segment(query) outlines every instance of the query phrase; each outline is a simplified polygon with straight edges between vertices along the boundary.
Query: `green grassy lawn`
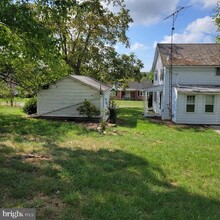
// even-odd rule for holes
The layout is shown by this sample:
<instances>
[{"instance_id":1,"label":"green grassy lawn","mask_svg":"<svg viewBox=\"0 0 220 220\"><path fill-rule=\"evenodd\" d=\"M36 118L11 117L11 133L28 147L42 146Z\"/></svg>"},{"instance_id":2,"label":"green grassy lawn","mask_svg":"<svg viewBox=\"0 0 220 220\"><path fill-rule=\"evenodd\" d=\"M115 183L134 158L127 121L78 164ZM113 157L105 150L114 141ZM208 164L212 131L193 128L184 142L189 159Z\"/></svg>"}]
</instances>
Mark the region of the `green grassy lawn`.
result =
<instances>
[{"instance_id":1,"label":"green grassy lawn","mask_svg":"<svg viewBox=\"0 0 220 220\"><path fill-rule=\"evenodd\" d=\"M116 103L119 108L130 108L128 107L137 108L143 108L143 101L139 101L123 100L115 100Z\"/></svg>"},{"instance_id":2,"label":"green grassy lawn","mask_svg":"<svg viewBox=\"0 0 220 220\"><path fill-rule=\"evenodd\" d=\"M19 108L0 107L0 207L35 207L37 212L37 219L70 219L106 219L132 219L212 219L220 220L220 135L207 128L195 126L179 126L141 118L142 108L118 108L118 126L114 128L108 128L106 134L100 134L81 125L71 122L59 122L27 118Z\"/></svg>"},{"instance_id":3,"label":"green grassy lawn","mask_svg":"<svg viewBox=\"0 0 220 220\"><path fill-rule=\"evenodd\" d=\"M25 98L15 97L13 102L14 106L19 107L24 105L26 101L27 102L29 99L30 98ZM10 99L4 99L0 98L0 105L6 106L4 105L9 106L10 104Z\"/></svg>"}]
</instances>

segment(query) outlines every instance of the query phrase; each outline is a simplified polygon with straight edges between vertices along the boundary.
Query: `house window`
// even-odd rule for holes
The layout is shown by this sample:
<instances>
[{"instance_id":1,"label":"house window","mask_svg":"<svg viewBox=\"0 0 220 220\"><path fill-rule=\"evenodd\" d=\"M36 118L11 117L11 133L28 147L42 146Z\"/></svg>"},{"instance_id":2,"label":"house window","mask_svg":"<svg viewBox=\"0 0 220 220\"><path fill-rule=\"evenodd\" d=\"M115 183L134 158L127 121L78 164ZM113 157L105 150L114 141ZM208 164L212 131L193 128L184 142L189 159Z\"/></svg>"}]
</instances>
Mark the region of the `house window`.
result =
<instances>
[{"instance_id":1,"label":"house window","mask_svg":"<svg viewBox=\"0 0 220 220\"><path fill-rule=\"evenodd\" d=\"M205 112L210 113L214 112L214 95L205 95Z\"/></svg>"},{"instance_id":2,"label":"house window","mask_svg":"<svg viewBox=\"0 0 220 220\"><path fill-rule=\"evenodd\" d=\"M154 92L153 95L154 102L157 102L157 92Z\"/></svg>"},{"instance_id":3,"label":"house window","mask_svg":"<svg viewBox=\"0 0 220 220\"><path fill-rule=\"evenodd\" d=\"M220 76L220 67L217 67L216 70L216 75L219 76Z\"/></svg>"},{"instance_id":4,"label":"house window","mask_svg":"<svg viewBox=\"0 0 220 220\"><path fill-rule=\"evenodd\" d=\"M160 81L163 81L164 79L164 69L161 69L160 72Z\"/></svg>"},{"instance_id":5,"label":"house window","mask_svg":"<svg viewBox=\"0 0 220 220\"><path fill-rule=\"evenodd\" d=\"M111 96L117 96L117 92L113 90L112 92L111 90Z\"/></svg>"},{"instance_id":6,"label":"house window","mask_svg":"<svg viewBox=\"0 0 220 220\"><path fill-rule=\"evenodd\" d=\"M158 71L156 70L155 69L154 76L155 81L157 81L158 77Z\"/></svg>"},{"instance_id":7,"label":"house window","mask_svg":"<svg viewBox=\"0 0 220 220\"><path fill-rule=\"evenodd\" d=\"M138 91L138 95L140 96L144 96L144 91Z\"/></svg>"},{"instance_id":8,"label":"house window","mask_svg":"<svg viewBox=\"0 0 220 220\"><path fill-rule=\"evenodd\" d=\"M188 95L187 97L186 112L195 112L195 95Z\"/></svg>"},{"instance_id":9,"label":"house window","mask_svg":"<svg viewBox=\"0 0 220 220\"><path fill-rule=\"evenodd\" d=\"M162 107L162 94L164 93L160 92L160 110Z\"/></svg>"}]
</instances>

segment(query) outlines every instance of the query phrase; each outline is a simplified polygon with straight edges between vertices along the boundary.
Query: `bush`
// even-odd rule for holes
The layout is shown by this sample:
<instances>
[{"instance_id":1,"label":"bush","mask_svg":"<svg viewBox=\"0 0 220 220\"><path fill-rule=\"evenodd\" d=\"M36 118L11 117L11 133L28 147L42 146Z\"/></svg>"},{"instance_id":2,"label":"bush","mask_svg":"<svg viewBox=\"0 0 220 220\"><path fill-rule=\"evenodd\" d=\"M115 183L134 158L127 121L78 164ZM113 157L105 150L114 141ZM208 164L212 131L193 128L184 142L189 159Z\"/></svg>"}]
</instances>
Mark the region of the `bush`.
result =
<instances>
[{"instance_id":1,"label":"bush","mask_svg":"<svg viewBox=\"0 0 220 220\"><path fill-rule=\"evenodd\" d=\"M110 100L109 111L109 121L110 123L114 123L115 124L117 120L117 110L116 112L117 105L113 99L111 102Z\"/></svg>"},{"instance_id":2,"label":"bush","mask_svg":"<svg viewBox=\"0 0 220 220\"><path fill-rule=\"evenodd\" d=\"M23 108L23 110L27 115L28 113L28 115L37 113L37 99L35 96L34 98L30 98L25 104Z\"/></svg>"},{"instance_id":3,"label":"bush","mask_svg":"<svg viewBox=\"0 0 220 220\"><path fill-rule=\"evenodd\" d=\"M85 100L82 105L83 106L78 107L77 110L77 112L78 110L80 115L84 115L88 117L88 119L90 119L95 116L97 116L101 113L100 112L96 107L96 106L91 103L87 100Z\"/></svg>"}]
</instances>

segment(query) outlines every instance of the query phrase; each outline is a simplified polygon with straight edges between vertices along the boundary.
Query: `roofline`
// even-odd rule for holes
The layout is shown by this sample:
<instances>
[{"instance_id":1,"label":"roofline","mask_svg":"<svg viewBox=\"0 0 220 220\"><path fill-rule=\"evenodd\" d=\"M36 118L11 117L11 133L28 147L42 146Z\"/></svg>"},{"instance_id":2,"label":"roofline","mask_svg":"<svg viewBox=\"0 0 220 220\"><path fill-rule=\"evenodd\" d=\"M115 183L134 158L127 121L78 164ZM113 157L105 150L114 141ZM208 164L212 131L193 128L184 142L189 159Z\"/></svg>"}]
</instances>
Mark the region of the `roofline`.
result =
<instances>
[{"instance_id":1,"label":"roofline","mask_svg":"<svg viewBox=\"0 0 220 220\"><path fill-rule=\"evenodd\" d=\"M79 82L85 85L89 86L98 91L100 91L100 89L96 88L96 87L86 83L76 78L74 78L74 75L69 75L65 78L70 78ZM106 90L102 90L102 86L99 87L101 87L101 91L105 93L106 92L111 90L111 87L108 86L103 84L104 83L100 83L100 85L103 85L109 88Z\"/></svg>"},{"instance_id":2,"label":"roofline","mask_svg":"<svg viewBox=\"0 0 220 220\"><path fill-rule=\"evenodd\" d=\"M151 71L155 70L156 62L159 55L159 50L158 45L157 43L156 49L154 55L153 63L151 69Z\"/></svg>"},{"instance_id":3,"label":"roofline","mask_svg":"<svg viewBox=\"0 0 220 220\"><path fill-rule=\"evenodd\" d=\"M149 88L144 90L144 91L153 92L158 91L162 91L163 89L163 85L155 85Z\"/></svg>"},{"instance_id":4,"label":"roofline","mask_svg":"<svg viewBox=\"0 0 220 220\"><path fill-rule=\"evenodd\" d=\"M151 70L155 69L156 61L156 59L160 54L159 45L171 45L171 43L157 43L156 49L153 62L152 68ZM220 43L173 43L172 45L199 45L220 45ZM209 67L220 67L220 64L219 66L215 65L173 65L173 67L189 67L193 66L202 67L208 66ZM161 59L161 61L164 67L168 67L172 66L170 64L168 65L164 65L163 59ZM157 54L157 57L156 56Z\"/></svg>"},{"instance_id":5,"label":"roofline","mask_svg":"<svg viewBox=\"0 0 220 220\"><path fill-rule=\"evenodd\" d=\"M173 45L213 45L220 44L220 43L173 43ZM157 45L171 45L171 43L157 43Z\"/></svg>"},{"instance_id":6,"label":"roofline","mask_svg":"<svg viewBox=\"0 0 220 220\"><path fill-rule=\"evenodd\" d=\"M217 68L220 67L220 64L219 66L215 65L173 65L173 67L213 67ZM165 67L170 67L170 65L162 65Z\"/></svg>"}]
</instances>

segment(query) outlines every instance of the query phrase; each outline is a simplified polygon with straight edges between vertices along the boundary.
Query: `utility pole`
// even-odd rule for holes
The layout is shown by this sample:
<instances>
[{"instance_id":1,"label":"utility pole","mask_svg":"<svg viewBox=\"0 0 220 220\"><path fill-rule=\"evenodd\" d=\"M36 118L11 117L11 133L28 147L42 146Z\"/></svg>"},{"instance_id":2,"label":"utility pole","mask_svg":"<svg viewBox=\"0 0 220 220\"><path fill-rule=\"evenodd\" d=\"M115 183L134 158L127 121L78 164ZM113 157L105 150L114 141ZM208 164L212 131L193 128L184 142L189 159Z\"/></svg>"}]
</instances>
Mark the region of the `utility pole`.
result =
<instances>
[{"instance_id":1,"label":"utility pole","mask_svg":"<svg viewBox=\"0 0 220 220\"><path fill-rule=\"evenodd\" d=\"M172 120L173 115L172 113L172 109L173 93L172 95L173 91L172 92L173 88L173 36L175 28L175 22L178 16L179 12L186 8L186 7L182 7L176 11L165 18L164 20L166 20L170 18L172 18L172 25L171 34L170 55L169 59L170 59L169 77L169 107L169 114ZM186 6L188 7L190 6Z\"/></svg>"}]
</instances>

